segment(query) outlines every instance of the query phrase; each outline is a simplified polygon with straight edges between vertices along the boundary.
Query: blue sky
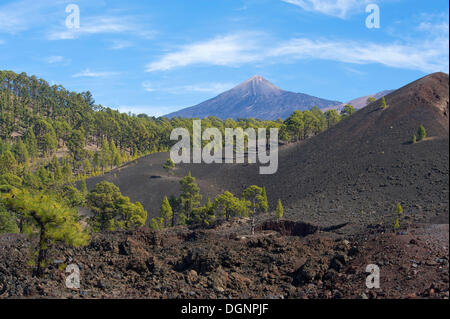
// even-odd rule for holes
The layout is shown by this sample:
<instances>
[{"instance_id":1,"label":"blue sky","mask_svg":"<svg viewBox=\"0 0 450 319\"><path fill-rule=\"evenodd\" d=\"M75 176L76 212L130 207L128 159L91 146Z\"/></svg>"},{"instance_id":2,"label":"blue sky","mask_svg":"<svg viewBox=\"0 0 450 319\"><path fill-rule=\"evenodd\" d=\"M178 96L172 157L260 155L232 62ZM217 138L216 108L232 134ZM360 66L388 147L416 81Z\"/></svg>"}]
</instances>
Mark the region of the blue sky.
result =
<instances>
[{"instance_id":1,"label":"blue sky","mask_svg":"<svg viewBox=\"0 0 450 319\"><path fill-rule=\"evenodd\" d=\"M223 0L112 1L92 0L73 1L55 0L34 0L10 1L0 0L0 68L39 76L52 84L60 84L71 90L92 92L97 103L125 112L142 113L158 116L199 103L220 93L255 75L261 75L283 89L345 102L357 97L387 89L397 88L429 73L440 71L448 73L449 27L448 2L443 0L424 1L414 0ZM77 30L66 27L66 6L75 3L80 8L80 26ZM373 3L380 7L380 28L366 28L366 6Z\"/></svg>"}]
</instances>

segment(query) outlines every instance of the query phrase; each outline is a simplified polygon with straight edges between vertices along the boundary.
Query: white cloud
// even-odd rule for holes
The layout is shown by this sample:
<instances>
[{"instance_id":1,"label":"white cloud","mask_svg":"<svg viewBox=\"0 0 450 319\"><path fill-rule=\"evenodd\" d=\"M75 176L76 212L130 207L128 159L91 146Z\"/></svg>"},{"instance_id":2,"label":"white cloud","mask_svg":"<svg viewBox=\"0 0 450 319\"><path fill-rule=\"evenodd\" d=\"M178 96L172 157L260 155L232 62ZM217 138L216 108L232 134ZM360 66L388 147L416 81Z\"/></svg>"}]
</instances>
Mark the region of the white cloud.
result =
<instances>
[{"instance_id":1,"label":"white cloud","mask_svg":"<svg viewBox=\"0 0 450 319\"><path fill-rule=\"evenodd\" d=\"M90 17L81 19L80 27L71 29L65 27L65 26L57 30L52 30L47 35L48 40L60 40L75 39L85 35L112 33L110 34L119 33L132 33L140 35L147 38L153 37L155 33L153 32L142 31L142 27L135 23L132 18L128 17L100 16L96 17Z\"/></svg>"},{"instance_id":2,"label":"white cloud","mask_svg":"<svg viewBox=\"0 0 450 319\"><path fill-rule=\"evenodd\" d=\"M388 44L366 43L351 41L340 41L314 40L304 38L300 39L293 39L269 51L268 57L287 57L293 59L316 59L336 61L357 64L380 64L391 67L398 68L418 70L425 72L443 71L448 69L448 44L446 49L434 41L415 44L398 44L394 43Z\"/></svg>"},{"instance_id":3,"label":"white cloud","mask_svg":"<svg viewBox=\"0 0 450 319\"><path fill-rule=\"evenodd\" d=\"M115 40L111 42L113 43L112 44L110 48L112 50L119 50L127 48L132 46L133 44L131 42L122 40Z\"/></svg>"},{"instance_id":4,"label":"white cloud","mask_svg":"<svg viewBox=\"0 0 450 319\"><path fill-rule=\"evenodd\" d=\"M70 64L71 64L72 60L68 58L62 57L64 56L60 56L54 55L56 56L50 56L44 59L45 62L49 64L65 65L66 66Z\"/></svg>"},{"instance_id":5,"label":"white cloud","mask_svg":"<svg viewBox=\"0 0 450 319\"><path fill-rule=\"evenodd\" d=\"M65 19L67 15L64 10L66 4L74 2L70 0L22 0L0 5L0 33L5 33L16 34L31 29L43 29L45 35L48 40L59 40L76 39L85 35L112 33L124 33L136 35L148 39L155 38L156 32L152 30L148 32L145 25L134 16L119 16L116 12L108 13L102 16L87 16L84 11L81 11L80 29L68 29L65 25ZM84 2L92 4L92 0Z\"/></svg>"},{"instance_id":6,"label":"white cloud","mask_svg":"<svg viewBox=\"0 0 450 319\"><path fill-rule=\"evenodd\" d=\"M252 38L254 37L249 34L237 34L233 35L218 37L208 41L196 43L182 47L178 52L170 53L166 55L159 60L153 62L147 65L147 72L170 70L177 67L182 67L194 64L208 64L225 66L238 65L242 63L251 62L259 59L258 54L253 50L257 47Z\"/></svg>"},{"instance_id":7,"label":"white cloud","mask_svg":"<svg viewBox=\"0 0 450 319\"><path fill-rule=\"evenodd\" d=\"M96 72L92 71L88 68L89 69L86 69L81 72L77 73L73 75L74 78L85 77L95 78L100 77L108 77L120 74L116 72Z\"/></svg>"},{"instance_id":8,"label":"white cloud","mask_svg":"<svg viewBox=\"0 0 450 319\"><path fill-rule=\"evenodd\" d=\"M448 35L446 42L439 35L427 40L418 40L414 42L394 43L380 43L346 40L340 40L296 38L283 42L268 42L261 38L254 35L251 37L239 35L231 35L222 37L217 37L209 41L187 45L175 52L168 53L158 60L154 61L147 65L146 72L164 71L194 65L238 66L246 63L265 62L269 63L278 62L292 62L305 59L315 59L336 61L357 64L381 64L389 67L418 70L425 72L448 71Z\"/></svg>"},{"instance_id":9,"label":"white cloud","mask_svg":"<svg viewBox=\"0 0 450 319\"><path fill-rule=\"evenodd\" d=\"M298 6L307 11L312 11L317 12L328 15L338 17L343 19L347 17L349 14L363 10L368 3L373 3L377 1L371 0L307 0L281 0L284 2L292 4Z\"/></svg>"},{"instance_id":10,"label":"white cloud","mask_svg":"<svg viewBox=\"0 0 450 319\"><path fill-rule=\"evenodd\" d=\"M48 57L46 61L47 61L47 63L51 64L61 62L63 61L63 57L61 56L52 56Z\"/></svg>"},{"instance_id":11,"label":"white cloud","mask_svg":"<svg viewBox=\"0 0 450 319\"><path fill-rule=\"evenodd\" d=\"M4 33L15 34L29 29L33 25L37 25L45 21L45 16L47 15L41 12L46 12L53 2L49 0L35 1L25 0L7 3L0 5L0 33Z\"/></svg>"},{"instance_id":12,"label":"white cloud","mask_svg":"<svg viewBox=\"0 0 450 319\"><path fill-rule=\"evenodd\" d=\"M146 92L157 92L155 91L165 92L171 94L180 94L196 92L200 93L204 93L219 94L232 88L236 85L232 83L220 83L222 82L214 83L203 83L191 85L186 85L176 86L168 88L168 87L155 86L150 81L146 81L141 84Z\"/></svg>"}]
</instances>

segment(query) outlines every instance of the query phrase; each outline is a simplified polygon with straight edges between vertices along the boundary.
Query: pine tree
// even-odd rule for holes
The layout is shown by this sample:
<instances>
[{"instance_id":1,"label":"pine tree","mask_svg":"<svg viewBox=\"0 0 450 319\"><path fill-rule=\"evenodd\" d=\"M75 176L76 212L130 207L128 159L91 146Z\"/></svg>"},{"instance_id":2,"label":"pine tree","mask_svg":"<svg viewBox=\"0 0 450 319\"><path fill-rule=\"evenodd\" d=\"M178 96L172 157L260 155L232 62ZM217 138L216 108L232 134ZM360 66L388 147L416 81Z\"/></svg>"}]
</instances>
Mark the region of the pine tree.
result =
<instances>
[{"instance_id":1,"label":"pine tree","mask_svg":"<svg viewBox=\"0 0 450 319\"><path fill-rule=\"evenodd\" d=\"M160 210L160 216L163 220L163 224L165 228L166 227L168 222L172 220L173 214L172 207L171 207L168 199L167 196L165 196L161 205Z\"/></svg>"},{"instance_id":2,"label":"pine tree","mask_svg":"<svg viewBox=\"0 0 450 319\"><path fill-rule=\"evenodd\" d=\"M70 179L71 176L72 178L72 168L70 162L67 160L65 160L62 171L62 173L65 179Z\"/></svg>"},{"instance_id":3,"label":"pine tree","mask_svg":"<svg viewBox=\"0 0 450 319\"><path fill-rule=\"evenodd\" d=\"M100 168L100 164L101 164L99 152L95 152L94 155L93 159L94 171L97 172L98 172Z\"/></svg>"},{"instance_id":4,"label":"pine tree","mask_svg":"<svg viewBox=\"0 0 450 319\"><path fill-rule=\"evenodd\" d=\"M7 150L0 155L0 174L11 173L15 173L17 168L17 163L15 158L11 151Z\"/></svg>"},{"instance_id":5,"label":"pine tree","mask_svg":"<svg viewBox=\"0 0 450 319\"><path fill-rule=\"evenodd\" d=\"M182 207L186 218L189 220L192 210L200 205L200 200L201 202L202 197L200 193L200 189L197 184L195 178L191 176L190 171L187 176L180 180L181 188L181 193L180 198Z\"/></svg>"},{"instance_id":6,"label":"pine tree","mask_svg":"<svg viewBox=\"0 0 450 319\"><path fill-rule=\"evenodd\" d=\"M54 155L51 162L50 163L51 170L53 171L54 180L56 181L60 181L63 177L62 171L58 160L56 156Z\"/></svg>"},{"instance_id":7,"label":"pine tree","mask_svg":"<svg viewBox=\"0 0 450 319\"><path fill-rule=\"evenodd\" d=\"M240 199L236 197L229 191L225 191L224 193L219 195L215 198L214 207L215 211L224 217L228 221L232 217L238 216L243 217L248 217L249 209L251 202L246 200Z\"/></svg>"},{"instance_id":8,"label":"pine tree","mask_svg":"<svg viewBox=\"0 0 450 319\"><path fill-rule=\"evenodd\" d=\"M25 191L18 191L10 194L3 195L1 199L8 209L18 214L24 225L24 232L33 235L37 232L39 238L38 241L35 275L42 276L45 268L48 254L52 244L59 241L64 243L69 246L77 247L87 244L90 235L86 232L77 221L77 212L68 208L62 204L52 200L47 196L43 194L31 194Z\"/></svg>"},{"instance_id":9,"label":"pine tree","mask_svg":"<svg viewBox=\"0 0 450 319\"><path fill-rule=\"evenodd\" d=\"M131 203L129 197L123 196L117 186L109 182L104 181L99 183L90 191L86 197L87 203L94 214L92 219L94 230L105 230L128 229L132 229L136 227L144 226L147 219L147 213L139 202Z\"/></svg>"},{"instance_id":10,"label":"pine tree","mask_svg":"<svg viewBox=\"0 0 450 319\"><path fill-rule=\"evenodd\" d=\"M421 126L419 127L417 135L418 135L418 140L420 141L426 138L427 135L426 130L423 125L419 125Z\"/></svg>"},{"instance_id":11,"label":"pine tree","mask_svg":"<svg viewBox=\"0 0 450 319\"><path fill-rule=\"evenodd\" d=\"M152 218L150 221L149 226L152 230L161 230L161 226L162 226L159 219Z\"/></svg>"},{"instance_id":12,"label":"pine tree","mask_svg":"<svg viewBox=\"0 0 450 319\"><path fill-rule=\"evenodd\" d=\"M86 158L83 163L83 168L85 176L86 175L90 175L91 171L91 165L89 159Z\"/></svg>"},{"instance_id":13,"label":"pine tree","mask_svg":"<svg viewBox=\"0 0 450 319\"><path fill-rule=\"evenodd\" d=\"M15 142L12 148L12 151L18 163L24 166L27 166L29 161L29 154L27 149L25 145L22 140L22 139L19 138L16 143Z\"/></svg>"},{"instance_id":14,"label":"pine tree","mask_svg":"<svg viewBox=\"0 0 450 319\"><path fill-rule=\"evenodd\" d=\"M402 217L403 213L403 209L400 203L397 203L395 211L395 218L394 227L394 231L397 231L400 227L400 220Z\"/></svg>"},{"instance_id":15,"label":"pine tree","mask_svg":"<svg viewBox=\"0 0 450 319\"><path fill-rule=\"evenodd\" d=\"M372 97L367 98L366 103L367 105L376 101L376 98L371 96Z\"/></svg>"},{"instance_id":16,"label":"pine tree","mask_svg":"<svg viewBox=\"0 0 450 319\"><path fill-rule=\"evenodd\" d=\"M211 202L210 198L208 198L206 204L203 206L194 209L191 215L191 219L190 222L196 224L196 223L208 226L209 225L215 220L214 204Z\"/></svg>"},{"instance_id":17,"label":"pine tree","mask_svg":"<svg viewBox=\"0 0 450 319\"><path fill-rule=\"evenodd\" d=\"M381 99L381 109L386 109L387 107L386 101L384 95Z\"/></svg>"},{"instance_id":18,"label":"pine tree","mask_svg":"<svg viewBox=\"0 0 450 319\"><path fill-rule=\"evenodd\" d=\"M281 219L283 216L283 208L282 203L280 199L278 199L278 202L276 212L276 217L277 219Z\"/></svg>"},{"instance_id":19,"label":"pine tree","mask_svg":"<svg viewBox=\"0 0 450 319\"><path fill-rule=\"evenodd\" d=\"M344 106L341 112L341 118L344 119L354 114L356 111L355 107L349 104L348 104Z\"/></svg>"},{"instance_id":20,"label":"pine tree","mask_svg":"<svg viewBox=\"0 0 450 319\"><path fill-rule=\"evenodd\" d=\"M267 196L264 188L259 187L255 185L252 185L245 189L242 194L243 199L248 201L252 204L250 205L251 217L251 234L254 235L255 225L255 215L258 213L267 212L268 206Z\"/></svg>"},{"instance_id":21,"label":"pine tree","mask_svg":"<svg viewBox=\"0 0 450 319\"><path fill-rule=\"evenodd\" d=\"M15 234L19 233L19 229L16 221L14 217L7 210L3 205L4 204L0 204L0 234L4 233L9 234Z\"/></svg>"},{"instance_id":22,"label":"pine tree","mask_svg":"<svg viewBox=\"0 0 450 319\"><path fill-rule=\"evenodd\" d=\"M173 172L174 167L175 169L175 164L170 157L165 163L164 165L163 163L163 167L168 173L168 175L171 175Z\"/></svg>"},{"instance_id":23,"label":"pine tree","mask_svg":"<svg viewBox=\"0 0 450 319\"><path fill-rule=\"evenodd\" d=\"M400 227L399 218L396 218L394 224L394 231L396 232Z\"/></svg>"},{"instance_id":24,"label":"pine tree","mask_svg":"<svg viewBox=\"0 0 450 319\"><path fill-rule=\"evenodd\" d=\"M120 154L115 144L111 141L110 145L109 146L110 156L109 154L111 161L111 169L113 165L117 167L120 166L120 165L122 161Z\"/></svg>"},{"instance_id":25,"label":"pine tree","mask_svg":"<svg viewBox=\"0 0 450 319\"><path fill-rule=\"evenodd\" d=\"M31 128L29 129L28 129L25 135L25 144L27 148L29 156L34 160L38 154L38 150L37 141L33 130Z\"/></svg>"},{"instance_id":26,"label":"pine tree","mask_svg":"<svg viewBox=\"0 0 450 319\"><path fill-rule=\"evenodd\" d=\"M84 179L83 179L80 184L80 191L84 196L88 193L88 189L86 184L86 180Z\"/></svg>"}]
</instances>

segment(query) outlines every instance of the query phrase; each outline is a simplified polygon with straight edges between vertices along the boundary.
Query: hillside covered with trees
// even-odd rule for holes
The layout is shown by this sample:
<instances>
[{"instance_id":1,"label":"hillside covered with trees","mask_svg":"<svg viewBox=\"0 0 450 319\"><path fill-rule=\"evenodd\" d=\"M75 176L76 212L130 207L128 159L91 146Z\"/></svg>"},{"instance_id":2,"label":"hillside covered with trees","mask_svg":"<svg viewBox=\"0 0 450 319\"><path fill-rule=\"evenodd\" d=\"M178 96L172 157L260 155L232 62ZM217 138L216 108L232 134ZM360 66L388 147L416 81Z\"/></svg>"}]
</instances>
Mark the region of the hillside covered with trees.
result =
<instances>
[{"instance_id":1,"label":"hillside covered with trees","mask_svg":"<svg viewBox=\"0 0 450 319\"><path fill-rule=\"evenodd\" d=\"M44 80L24 73L18 74L11 71L0 71L0 233L26 233L39 238L32 260L36 267L36 275L42 275L48 252L54 242L62 242L70 246L79 246L88 243L90 232L133 228L146 225L148 216L147 212L139 202L132 203L128 197L122 195L119 188L111 183L99 183L89 193L84 179L93 176L100 175L137 158L151 153L167 151L175 141L170 141L170 133L175 128L186 128L192 133L192 119L172 118L157 118L146 115L127 114L96 104L90 92L71 92L59 85L50 85ZM239 198L227 191L201 206L200 190L191 174L180 180L181 192L179 197L164 198L161 205L159 218L152 218L148 223L151 228L158 229L171 226L197 223L207 225L217 218L228 219L233 216L252 217L256 214L268 211L266 190L254 185L246 189ZM221 120L213 116L202 120L202 129L213 127L218 128L224 136L225 128L279 128L279 138L285 142L294 142L320 133L355 111L351 106L347 106L340 115L335 109L323 113L317 106L307 111L296 111L284 121L262 121L255 119ZM78 213L82 207L88 208L90 217L87 224ZM281 201L277 214L282 217ZM170 175L173 165L166 165ZM252 222L252 233L255 226Z\"/></svg>"}]
</instances>

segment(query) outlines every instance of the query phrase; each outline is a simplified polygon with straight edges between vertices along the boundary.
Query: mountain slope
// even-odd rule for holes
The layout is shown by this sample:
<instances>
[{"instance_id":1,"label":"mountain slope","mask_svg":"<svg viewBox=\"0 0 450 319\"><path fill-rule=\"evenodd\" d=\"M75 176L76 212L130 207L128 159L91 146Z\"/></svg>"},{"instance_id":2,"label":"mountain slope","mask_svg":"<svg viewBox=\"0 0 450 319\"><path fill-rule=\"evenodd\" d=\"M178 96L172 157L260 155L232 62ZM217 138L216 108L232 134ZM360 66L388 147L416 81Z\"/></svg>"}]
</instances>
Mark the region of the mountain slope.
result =
<instances>
[{"instance_id":1,"label":"mountain slope","mask_svg":"<svg viewBox=\"0 0 450 319\"><path fill-rule=\"evenodd\" d=\"M248 118L250 117L267 120L274 120L288 117L296 109L305 110L315 106L323 108L342 104L339 102L326 100L300 93L296 93L284 91L260 76L255 76L232 89L221 94L216 97L199 104L167 115L167 117L204 118L210 116L215 116L224 119L231 118L235 119L240 118Z\"/></svg>"},{"instance_id":2,"label":"mountain slope","mask_svg":"<svg viewBox=\"0 0 450 319\"><path fill-rule=\"evenodd\" d=\"M378 99L391 93L395 91L396 90L385 90L377 93L365 96L359 97L347 102L337 106L333 106L322 109L325 111L332 109L336 109L340 112L342 111L345 105L351 105L358 109L364 108L368 104L366 100L370 97L375 97L373 98Z\"/></svg>"},{"instance_id":3,"label":"mountain slope","mask_svg":"<svg viewBox=\"0 0 450 319\"><path fill-rule=\"evenodd\" d=\"M353 105L356 109L360 109L368 105L367 100L370 97L374 97L372 98L378 99L391 93L395 91L393 90L386 90L373 94L357 98L350 101L345 104L348 104Z\"/></svg>"},{"instance_id":4,"label":"mountain slope","mask_svg":"<svg viewBox=\"0 0 450 319\"><path fill-rule=\"evenodd\" d=\"M179 180L190 172L196 177L205 199L228 189L238 196L246 186L255 185L266 186L270 204L273 209L278 199L282 199L286 218L305 221L324 226L348 222L358 226L383 222L389 226L392 222L392 213L397 202L401 202L407 217L418 222L448 222L449 196L449 122L449 95L448 74L436 73L418 80L386 96L388 108L382 111L378 101L367 106L323 133L296 144L292 144L280 149L278 173L271 175L259 175L258 165L238 164L178 164L173 176L168 177L162 166L169 155L165 153L152 154L108 175L87 180L90 189L98 182L104 179L114 182L122 191L134 201L141 201L151 216L156 216L164 195L179 195ZM425 125L429 138L416 144L409 143L420 125Z\"/></svg>"},{"instance_id":5,"label":"mountain slope","mask_svg":"<svg viewBox=\"0 0 450 319\"><path fill-rule=\"evenodd\" d=\"M269 176L258 175L257 167L228 167L223 165L211 171L207 178L226 189L230 189L237 193L244 187L254 184L265 186L273 206L279 197L285 205L287 216L316 223L345 222L367 223L372 217L376 219L381 218L387 223L391 223L393 208L397 202L401 202L408 216L419 221L433 221L448 222L449 198L449 151L449 76L443 73L435 73L418 80L386 96L388 108L384 110L380 108L380 101L375 102L360 110L352 116L319 135L280 151L279 156L279 169L276 174ZM425 125L429 138L416 144L409 143L420 125ZM203 174L200 169L192 170L192 174ZM221 180L219 176L232 176Z\"/></svg>"}]
</instances>

